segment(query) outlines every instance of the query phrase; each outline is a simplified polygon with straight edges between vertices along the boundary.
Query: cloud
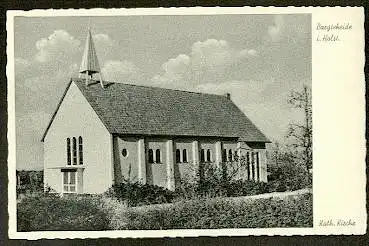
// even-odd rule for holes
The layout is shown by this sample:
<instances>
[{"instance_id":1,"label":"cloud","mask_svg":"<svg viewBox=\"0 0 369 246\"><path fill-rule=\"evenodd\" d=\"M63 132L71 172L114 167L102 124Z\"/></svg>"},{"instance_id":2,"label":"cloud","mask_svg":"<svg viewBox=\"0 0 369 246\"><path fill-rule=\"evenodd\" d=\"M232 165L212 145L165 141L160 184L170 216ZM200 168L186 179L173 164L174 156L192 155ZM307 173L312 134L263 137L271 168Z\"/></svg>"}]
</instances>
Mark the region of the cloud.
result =
<instances>
[{"instance_id":1,"label":"cloud","mask_svg":"<svg viewBox=\"0 0 369 246\"><path fill-rule=\"evenodd\" d=\"M116 49L116 42L112 39L106 34L99 33L101 34L97 34L93 35L93 39L98 57L100 64L101 64L115 56Z\"/></svg>"},{"instance_id":2,"label":"cloud","mask_svg":"<svg viewBox=\"0 0 369 246\"><path fill-rule=\"evenodd\" d=\"M64 30L56 30L47 38L43 38L37 41L36 44L37 53L34 59L39 62L44 63L52 61L61 61L70 60L71 55L79 53L80 47L81 42L73 37L69 33Z\"/></svg>"},{"instance_id":3,"label":"cloud","mask_svg":"<svg viewBox=\"0 0 369 246\"><path fill-rule=\"evenodd\" d=\"M284 27L284 20L283 15L275 15L274 24L274 25L268 27L268 34L271 41L276 42L280 41L282 38L283 37L282 34Z\"/></svg>"},{"instance_id":4,"label":"cloud","mask_svg":"<svg viewBox=\"0 0 369 246\"><path fill-rule=\"evenodd\" d=\"M136 65L129 61L109 60L107 61L106 61L101 70L103 76L106 80L114 82L121 82L125 83L130 82L132 83L134 79L138 74L139 69Z\"/></svg>"},{"instance_id":5,"label":"cloud","mask_svg":"<svg viewBox=\"0 0 369 246\"><path fill-rule=\"evenodd\" d=\"M191 84L197 84L202 83L204 78L215 79L219 79L224 76L224 75L229 68L238 64L250 58L256 57L258 54L256 50L252 49L237 49L232 47L230 43L224 40L206 39L208 40L195 42L191 47L191 52L188 54L181 54L174 58L172 58L167 61L161 66L164 71L164 73L155 76L151 79L158 85L169 87L174 86L170 83L179 82L181 87L187 87Z\"/></svg>"},{"instance_id":6,"label":"cloud","mask_svg":"<svg viewBox=\"0 0 369 246\"><path fill-rule=\"evenodd\" d=\"M93 35L93 39L96 46L97 47L109 47L114 46L114 42L115 43L108 35L99 33L101 34L97 34Z\"/></svg>"}]
</instances>

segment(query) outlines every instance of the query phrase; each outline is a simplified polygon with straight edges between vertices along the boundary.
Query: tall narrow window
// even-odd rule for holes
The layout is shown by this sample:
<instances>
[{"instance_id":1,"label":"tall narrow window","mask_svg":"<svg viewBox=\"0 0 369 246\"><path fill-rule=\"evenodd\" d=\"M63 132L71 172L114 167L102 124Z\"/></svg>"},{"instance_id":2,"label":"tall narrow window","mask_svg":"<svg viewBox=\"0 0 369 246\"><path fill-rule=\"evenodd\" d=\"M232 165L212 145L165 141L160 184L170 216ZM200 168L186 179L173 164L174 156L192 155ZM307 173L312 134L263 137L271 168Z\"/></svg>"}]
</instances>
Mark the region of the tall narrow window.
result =
<instances>
[{"instance_id":1,"label":"tall narrow window","mask_svg":"<svg viewBox=\"0 0 369 246\"><path fill-rule=\"evenodd\" d=\"M176 149L176 163L180 163L180 150L178 149Z\"/></svg>"},{"instance_id":2,"label":"tall narrow window","mask_svg":"<svg viewBox=\"0 0 369 246\"><path fill-rule=\"evenodd\" d=\"M207 157L206 161L209 162L211 162L211 152L209 148L207 151Z\"/></svg>"},{"instance_id":3,"label":"tall narrow window","mask_svg":"<svg viewBox=\"0 0 369 246\"><path fill-rule=\"evenodd\" d=\"M239 159L238 152L236 149L234 152L233 159L234 161L238 161Z\"/></svg>"},{"instance_id":4,"label":"tall narrow window","mask_svg":"<svg viewBox=\"0 0 369 246\"><path fill-rule=\"evenodd\" d=\"M185 149L184 148L182 152L183 154L182 159L184 160L182 160L185 164L187 161L187 150Z\"/></svg>"},{"instance_id":5,"label":"tall narrow window","mask_svg":"<svg viewBox=\"0 0 369 246\"><path fill-rule=\"evenodd\" d=\"M249 152L247 152L246 155L246 161L247 175L247 179L250 180L250 159Z\"/></svg>"},{"instance_id":6,"label":"tall narrow window","mask_svg":"<svg viewBox=\"0 0 369 246\"><path fill-rule=\"evenodd\" d=\"M256 165L257 177L257 181L260 181L260 172L259 157L259 152L257 152L255 153L256 161Z\"/></svg>"},{"instance_id":7,"label":"tall narrow window","mask_svg":"<svg viewBox=\"0 0 369 246\"><path fill-rule=\"evenodd\" d=\"M71 165L71 147L70 138L67 138L67 165Z\"/></svg>"},{"instance_id":8,"label":"tall narrow window","mask_svg":"<svg viewBox=\"0 0 369 246\"><path fill-rule=\"evenodd\" d=\"M225 162L227 162L227 151L228 150L224 149L222 151L222 160L223 164Z\"/></svg>"},{"instance_id":9,"label":"tall narrow window","mask_svg":"<svg viewBox=\"0 0 369 246\"><path fill-rule=\"evenodd\" d=\"M77 165L77 142L75 137L73 137L73 165Z\"/></svg>"},{"instance_id":10,"label":"tall narrow window","mask_svg":"<svg viewBox=\"0 0 369 246\"><path fill-rule=\"evenodd\" d=\"M82 138L83 137L79 136L79 165L83 165L83 145Z\"/></svg>"},{"instance_id":11,"label":"tall narrow window","mask_svg":"<svg viewBox=\"0 0 369 246\"><path fill-rule=\"evenodd\" d=\"M255 180L255 165L254 160L255 160L254 156L254 152L251 152L251 170L252 170L251 172L252 176L252 180Z\"/></svg>"},{"instance_id":12,"label":"tall narrow window","mask_svg":"<svg viewBox=\"0 0 369 246\"><path fill-rule=\"evenodd\" d=\"M160 149L157 149L156 152L156 163L161 163L161 154L160 156L161 152L160 154Z\"/></svg>"},{"instance_id":13,"label":"tall narrow window","mask_svg":"<svg viewBox=\"0 0 369 246\"><path fill-rule=\"evenodd\" d=\"M201 149L200 158L200 162L203 162L201 163L205 162L205 150L203 149Z\"/></svg>"},{"instance_id":14,"label":"tall narrow window","mask_svg":"<svg viewBox=\"0 0 369 246\"><path fill-rule=\"evenodd\" d=\"M228 154L228 161L231 162L233 161L232 156L233 158L233 154L231 149L229 149Z\"/></svg>"},{"instance_id":15,"label":"tall narrow window","mask_svg":"<svg viewBox=\"0 0 369 246\"><path fill-rule=\"evenodd\" d=\"M148 163L154 163L154 160L153 151L154 150L150 149L148 151Z\"/></svg>"}]
</instances>

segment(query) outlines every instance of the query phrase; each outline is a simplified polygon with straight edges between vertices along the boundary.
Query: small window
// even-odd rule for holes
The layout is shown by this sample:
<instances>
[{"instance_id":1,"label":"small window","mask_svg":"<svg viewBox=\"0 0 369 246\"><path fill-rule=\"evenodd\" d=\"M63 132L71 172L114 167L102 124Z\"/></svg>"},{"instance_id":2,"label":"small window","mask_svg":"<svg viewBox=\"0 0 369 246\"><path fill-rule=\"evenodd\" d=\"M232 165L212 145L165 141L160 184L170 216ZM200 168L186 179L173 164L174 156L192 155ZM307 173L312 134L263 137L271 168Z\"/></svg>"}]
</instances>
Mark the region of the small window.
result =
<instances>
[{"instance_id":1,"label":"small window","mask_svg":"<svg viewBox=\"0 0 369 246\"><path fill-rule=\"evenodd\" d=\"M79 140L79 165L83 165L83 145L82 138L80 135Z\"/></svg>"},{"instance_id":2,"label":"small window","mask_svg":"<svg viewBox=\"0 0 369 246\"><path fill-rule=\"evenodd\" d=\"M252 180L255 180L255 163L254 152L251 152L251 170Z\"/></svg>"},{"instance_id":3,"label":"small window","mask_svg":"<svg viewBox=\"0 0 369 246\"><path fill-rule=\"evenodd\" d=\"M223 164L225 162L227 162L227 151L228 150L224 149L222 151L222 160Z\"/></svg>"},{"instance_id":4,"label":"small window","mask_svg":"<svg viewBox=\"0 0 369 246\"><path fill-rule=\"evenodd\" d=\"M211 162L211 152L209 148L207 151L207 157L206 161L209 162Z\"/></svg>"},{"instance_id":5,"label":"small window","mask_svg":"<svg viewBox=\"0 0 369 246\"><path fill-rule=\"evenodd\" d=\"M125 147L123 150L122 148L122 155L123 157L127 157L128 155L128 151Z\"/></svg>"},{"instance_id":6,"label":"small window","mask_svg":"<svg viewBox=\"0 0 369 246\"><path fill-rule=\"evenodd\" d=\"M246 161L247 175L247 179L250 180L250 161L249 152L247 152L246 155Z\"/></svg>"},{"instance_id":7,"label":"small window","mask_svg":"<svg viewBox=\"0 0 369 246\"><path fill-rule=\"evenodd\" d=\"M77 165L77 142L75 137L73 137L73 165Z\"/></svg>"},{"instance_id":8,"label":"small window","mask_svg":"<svg viewBox=\"0 0 369 246\"><path fill-rule=\"evenodd\" d=\"M238 161L239 159L238 152L236 149L234 152L233 159L234 161Z\"/></svg>"},{"instance_id":9,"label":"small window","mask_svg":"<svg viewBox=\"0 0 369 246\"><path fill-rule=\"evenodd\" d=\"M161 163L161 154L160 149L157 149L156 152L156 163Z\"/></svg>"},{"instance_id":10,"label":"small window","mask_svg":"<svg viewBox=\"0 0 369 246\"><path fill-rule=\"evenodd\" d=\"M200 162L205 162L205 150L203 149L201 149L200 158Z\"/></svg>"},{"instance_id":11,"label":"small window","mask_svg":"<svg viewBox=\"0 0 369 246\"><path fill-rule=\"evenodd\" d=\"M67 165L71 165L71 147L70 138L67 138Z\"/></svg>"},{"instance_id":12,"label":"small window","mask_svg":"<svg viewBox=\"0 0 369 246\"><path fill-rule=\"evenodd\" d=\"M260 172L259 157L259 152L257 152L255 153L256 161L256 170L257 174L256 177L257 175L257 180L260 181Z\"/></svg>"},{"instance_id":13,"label":"small window","mask_svg":"<svg viewBox=\"0 0 369 246\"><path fill-rule=\"evenodd\" d=\"M180 150L178 149L176 149L176 163L180 163Z\"/></svg>"},{"instance_id":14,"label":"small window","mask_svg":"<svg viewBox=\"0 0 369 246\"><path fill-rule=\"evenodd\" d=\"M182 159L183 157L183 162L186 163L187 161L187 150L185 149L183 149L182 154L183 152L183 156Z\"/></svg>"},{"instance_id":15,"label":"small window","mask_svg":"<svg viewBox=\"0 0 369 246\"><path fill-rule=\"evenodd\" d=\"M151 149L149 149L148 154L148 162L150 163L154 163L154 161L153 150Z\"/></svg>"},{"instance_id":16,"label":"small window","mask_svg":"<svg viewBox=\"0 0 369 246\"><path fill-rule=\"evenodd\" d=\"M229 149L228 154L228 161L231 162L233 161L232 157L233 157L232 153L233 154L231 149Z\"/></svg>"}]
</instances>

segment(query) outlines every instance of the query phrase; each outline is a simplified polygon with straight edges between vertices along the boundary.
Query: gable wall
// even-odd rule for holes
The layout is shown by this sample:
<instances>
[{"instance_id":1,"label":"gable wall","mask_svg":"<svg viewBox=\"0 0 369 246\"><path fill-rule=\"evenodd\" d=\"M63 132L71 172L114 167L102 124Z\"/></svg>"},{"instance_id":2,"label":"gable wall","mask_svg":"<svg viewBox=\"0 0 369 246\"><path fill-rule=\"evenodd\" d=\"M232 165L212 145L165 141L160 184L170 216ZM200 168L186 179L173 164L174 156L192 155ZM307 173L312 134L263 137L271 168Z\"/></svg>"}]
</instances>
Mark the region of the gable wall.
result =
<instances>
[{"instance_id":1,"label":"gable wall","mask_svg":"<svg viewBox=\"0 0 369 246\"><path fill-rule=\"evenodd\" d=\"M75 84L74 85L73 81L64 99L44 140L44 168L45 172L44 183L50 186L58 192L62 192L62 175L60 168L67 165L67 138L83 136L83 156L85 168L83 172L83 193L101 193L108 189L112 183L112 163L111 144L112 146L111 136L94 111Z\"/></svg>"}]
</instances>

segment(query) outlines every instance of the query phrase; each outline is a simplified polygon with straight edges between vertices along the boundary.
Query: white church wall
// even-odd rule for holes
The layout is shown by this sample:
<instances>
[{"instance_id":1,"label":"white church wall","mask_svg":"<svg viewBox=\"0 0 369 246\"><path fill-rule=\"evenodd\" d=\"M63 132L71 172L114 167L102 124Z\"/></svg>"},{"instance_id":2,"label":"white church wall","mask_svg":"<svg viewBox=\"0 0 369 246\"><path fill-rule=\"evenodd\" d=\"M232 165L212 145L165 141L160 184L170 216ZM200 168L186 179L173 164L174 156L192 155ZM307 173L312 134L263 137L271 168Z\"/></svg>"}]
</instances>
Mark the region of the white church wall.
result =
<instances>
[{"instance_id":1,"label":"white church wall","mask_svg":"<svg viewBox=\"0 0 369 246\"><path fill-rule=\"evenodd\" d=\"M85 167L83 174L83 193L101 193L107 190L112 184L112 171L111 136L94 111L82 94L76 85L72 83L44 140L44 161L45 173L44 182L52 188L59 192L62 190L62 176L61 167L67 167L67 138L72 138L81 136L83 140L83 167Z\"/></svg>"},{"instance_id":2,"label":"white church wall","mask_svg":"<svg viewBox=\"0 0 369 246\"><path fill-rule=\"evenodd\" d=\"M125 180L129 180L131 182L136 182L138 179L138 138L130 137L123 137L119 136L115 137L114 150L115 162L114 160L115 171L114 169L115 177L115 183L120 183ZM125 153L122 151L125 150Z\"/></svg>"},{"instance_id":3,"label":"white church wall","mask_svg":"<svg viewBox=\"0 0 369 246\"><path fill-rule=\"evenodd\" d=\"M259 157L259 169L260 181L265 182L267 182L267 163L266 152L265 143L247 142L242 142L241 145L241 155L245 155L247 151L248 152L252 153L250 152L258 153Z\"/></svg>"},{"instance_id":4,"label":"white church wall","mask_svg":"<svg viewBox=\"0 0 369 246\"><path fill-rule=\"evenodd\" d=\"M215 162L216 160L216 149L215 144L216 146L216 140L200 140L199 143L200 143L199 146L200 147L199 150L201 154L201 149L204 149L205 156L205 160L207 160L207 150L210 150L211 154L211 158L210 162Z\"/></svg>"},{"instance_id":5,"label":"white church wall","mask_svg":"<svg viewBox=\"0 0 369 246\"><path fill-rule=\"evenodd\" d=\"M146 138L146 159L147 167L146 165L147 179L147 183L150 184L157 185L162 187L167 188L167 164L166 160L167 152L166 143L167 139L157 138ZM152 149L154 153L154 163L149 163L148 152L149 154L149 149ZM161 159L160 163L156 162L156 153L155 153L158 148L160 151Z\"/></svg>"},{"instance_id":6,"label":"white church wall","mask_svg":"<svg viewBox=\"0 0 369 246\"><path fill-rule=\"evenodd\" d=\"M193 143L194 139L188 138L178 138L176 139L175 140L175 151L178 149L180 152L180 162L174 164L174 173L176 181L176 185L178 184L181 179L192 179L196 169L195 165L193 162ZM183 151L185 148L187 155L187 162L183 162ZM176 159L176 152L174 152L175 161Z\"/></svg>"}]
</instances>

